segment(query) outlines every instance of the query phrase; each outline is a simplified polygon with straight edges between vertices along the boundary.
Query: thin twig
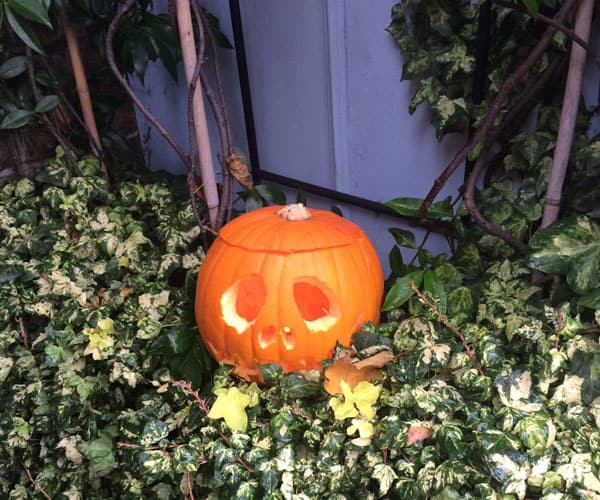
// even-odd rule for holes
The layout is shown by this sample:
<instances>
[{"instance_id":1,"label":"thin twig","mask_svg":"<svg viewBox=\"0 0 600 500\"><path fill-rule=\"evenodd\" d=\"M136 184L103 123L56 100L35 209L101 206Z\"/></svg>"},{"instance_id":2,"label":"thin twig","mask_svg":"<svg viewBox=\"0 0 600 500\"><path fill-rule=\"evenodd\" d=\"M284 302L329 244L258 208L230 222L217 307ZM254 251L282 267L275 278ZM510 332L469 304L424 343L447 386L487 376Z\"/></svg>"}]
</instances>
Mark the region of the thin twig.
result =
<instances>
[{"instance_id":1,"label":"thin twig","mask_svg":"<svg viewBox=\"0 0 600 500\"><path fill-rule=\"evenodd\" d=\"M510 9L517 10L530 16L535 20L554 27L559 31L563 32L568 38L582 47L594 61L600 68L600 55L590 44L575 33L575 31L569 28L560 22L552 18L539 13L534 15L528 10L519 4L515 4L502 0L493 0L498 5Z\"/></svg>"},{"instance_id":2,"label":"thin twig","mask_svg":"<svg viewBox=\"0 0 600 500\"><path fill-rule=\"evenodd\" d=\"M475 132L468 142L463 146L438 177L419 208L418 217L421 222L427 221L426 213L437 195L453 173L466 159L471 151L483 140L487 137L504 103L512 89L526 77L531 69L547 48L557 30L555 26L550 26L545 31L538 42L527 56L507 78L503 83L494 99L490 105L488 112L480 127ZM557 22L563 22L574 7L576 0L566 0L554 17Z\"/></svg>"},{"instance_id":3,"label":"thin twig","mask_svg":"<svg viewBox=\"0 0 600 500\"><path fill-rule=\"evenodd\" d=\"M29 338L26 330L24 324L22 317L18 317L17 321L18 323L19 329L25 348L29 349Z\"/></svg>"},{"instance_id":4,"label":"thin twig","mask_svg":"<svg viewBox=\"0 0 600 500\"><path fill-rule=\"evenodd\" d=\"M202 9L198 7L196 2L192 2L192 8L200 29L204 32L208 32L208 39L212 57L218 97L214 93L205 73L201 71L200 76L204 91L216 121L218 129L221 149L222 182L223 190L221 200L217 216L216 229L218 230L229 217L232 203L232 177L229 171L227 162L233 152L232 148L231 133L226 105L222 79L217 54L216 43L208 28Z\"/></svg>"},{"instance_id":5,"label":"thin twig","mask_svg":"<svg viewBox=\"0 0 600 500\"><path fill-rule=\"evenodd\" d=\"M190 472L187 472L186 475L186 484L188 489L189 497L190 500L194 500L194 497L192 489L191 478Z\"/></svg>"},{"instance_id":6,"label":"thin twig","mask_svg":"<svg viewBox=\"0 0 600 500\"><path fill-rule=\"evenodd\" d=\"M464 197L465 206L476 223L487 233L500 238L509 244L521 254L527 254L527 245L517 238L512 233L495 225L483 216L476 205L474 193L476 181L487 162L489 151L487 147L482 150L469 175L465 184Z\"/></svg>"},{"instance_id":7,"label":"thin twig","mask_svg":"<svg viewBox=\"0 0 600 500\"><path fill-rule=\"evenodd\" d=\"M432 302L415 286L414 282L411 281L410 285L415 294L419 297L419 299L431 309L441 322L455 334L461 341L467 355L478 372L481 376L485 376L485 373L477 360L476 356L471 347L468 343L463 333L455 326L448 319L439 309L436 305Z\"/></svg>"},{"instance_id":8,"label":"thin twig","mask_svg":"<svg viewBox=\"0 0 600 500\"><path fill-rule=\"evenodd\" d=\"M22 465L30 481L38 491L40 491L46 499L51 500L52 500L50 496L35 480L32 475L30 470L27 465L23 462Z\"/></svg>"},{"instance_id":9,"label":"thin twig","mask_svg":"<svg viewBox=\"0 0 600 500\"><path fill-rule=\"evenodd\" d=\"M475 201L475 189L477 180L483 169L496 162L496 158L500 155L504 156L506 152L504 147L492 161L488 161L492 146L501 135L508 130L514 130L519 120L523 121L524 117L531 111L536 104L541 93L556 75L557 70L563 66L566 61L566 56L560 56L554 60L534 84L530 85L520 101L506 116L502 123L497 127L491 130L481 151L466 181L463 196L465 206L476 223L487 233L500 238L509 244L521 254L526 254L527 246L520 240L507 231L495 225L485 218L478 208Z\"/></svg>"},{"instance_id":10,"label":"thin twig","mask_svg":"<svg viewBox=\"0 0 600 500\"><path fill-rule=\"evenodd\" d=\"M125 14L134 6L137 0L127 0L119 9L115 17L110 24L107 32L106 41L107 60L114 75L132 101L149 122L153 125L175 151L181 159L188 171L191 169L191 160L180 147L169 133L146 108L131 89L125 78L123 77L116 64L114 54L114 39L117 28Z\"/></svg>"}]
</instances>

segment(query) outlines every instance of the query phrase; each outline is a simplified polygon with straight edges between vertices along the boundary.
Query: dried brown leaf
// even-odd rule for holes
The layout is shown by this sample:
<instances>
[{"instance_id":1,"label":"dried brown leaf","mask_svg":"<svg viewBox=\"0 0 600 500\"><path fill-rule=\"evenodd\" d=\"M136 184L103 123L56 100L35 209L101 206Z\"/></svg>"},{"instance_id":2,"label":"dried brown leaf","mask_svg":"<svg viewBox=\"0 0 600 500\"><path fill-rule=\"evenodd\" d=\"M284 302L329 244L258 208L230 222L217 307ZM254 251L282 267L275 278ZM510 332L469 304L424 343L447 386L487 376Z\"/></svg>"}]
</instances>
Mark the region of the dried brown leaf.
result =
<instances>
[{"instance_id":1,"label":"dried brown leaf","mask_svg":"<svg viewBox=\"0 0 600 500\"><path fill-rule=\"evenodd\" d=\"M379 369L369 366L362 368L356 366L356 363L352 363L351 356L347 355L334 361L325 371L325 378L324 389L330 394L342 394L341 383L342 380L346 382L352 390L360 381L370 381L377 377L380 373Z\"/></svg>"},{"instance_id":2,"label":"dried brown leaf","mask_svg":"<svg viewBox=\"0 0 600 500\"><path fill-rule=\"evenodd\" d=\"M248 189L252 189L253 185L249 168L245 163L242 156L236 154L232 154L226 161L227 167L229 171L238 182L243 186Z\"/></svg>"},{"instance_id":3,"label":"dried brown leaf","mask_svg":"<svg viewBox=\"0 0 600 500\"><path fill-rule=\"evenodd\" d=\"M408 431L407 440L407 445L411 445L420 442L424 441L432 436L433 430L429 427L415 424L411 424Z\"/></svg>"}]
</instances>

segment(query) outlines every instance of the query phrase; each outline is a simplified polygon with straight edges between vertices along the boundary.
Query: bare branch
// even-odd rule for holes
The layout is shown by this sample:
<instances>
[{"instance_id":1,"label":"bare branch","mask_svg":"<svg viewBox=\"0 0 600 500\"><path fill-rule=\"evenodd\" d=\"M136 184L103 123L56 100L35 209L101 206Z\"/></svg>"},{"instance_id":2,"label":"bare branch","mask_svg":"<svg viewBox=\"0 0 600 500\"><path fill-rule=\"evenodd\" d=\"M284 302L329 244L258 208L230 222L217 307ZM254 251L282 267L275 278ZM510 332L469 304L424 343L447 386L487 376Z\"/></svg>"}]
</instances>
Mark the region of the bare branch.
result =
<instances>
[{"instance_id":1,"label":"bare branch","mask_svg":"<svg viewBox=\"0 0 600 500\"><path fill-rule=\"evenodd\" d=\"M504 0L493 0L498 5L507 8L517 10L526 14L530 15L533 19L554 27L559 31L563 32L568 38L582 47L594 61L600 68L600 54L585 40L574 31L555 19L544 15L540 13L534 15L522 6L518 4L514 4Z\"/></svg>"},{"instance_id":2,"label":"bare branch","mask_svg":"<svg viewBox=\"0 0 600 500\"><path fill-rule=\"evenodd\" d=\"M436 180L419 209L418 217L421 222L426 220L427 211L442 188L450 177L465 160L469 154L480 142L485 140L493 126L494 122L510 92L516 85L522 81L547 48L557 30L555 26L550 26L545 31L538 42L527 56L507 78L500 88L496 96L490 105L489 110L481 125L466 144L461 149ZM576 0L566 0L554 17L557 22L563 22L574 7Z\"/></svg>"},{"instance_id":3,"label":"bare branch","mask_svg":"<svg viewBox=\"0 0 600 500\"><path fill-rule=\"evenodd\" d=\"M114 54L114 39L117 28L125 14L135 5L136 0L127 0L119 9L115 17L110 24L107 32L106 47L108 63L114 75L132 101L149 122L153 125L175 151L181 159L188 171L192 169L191 159L184 152L169 133L146 108L131 89L125 78L123 77L116 64Z\"/></svg>"}]
</instances>

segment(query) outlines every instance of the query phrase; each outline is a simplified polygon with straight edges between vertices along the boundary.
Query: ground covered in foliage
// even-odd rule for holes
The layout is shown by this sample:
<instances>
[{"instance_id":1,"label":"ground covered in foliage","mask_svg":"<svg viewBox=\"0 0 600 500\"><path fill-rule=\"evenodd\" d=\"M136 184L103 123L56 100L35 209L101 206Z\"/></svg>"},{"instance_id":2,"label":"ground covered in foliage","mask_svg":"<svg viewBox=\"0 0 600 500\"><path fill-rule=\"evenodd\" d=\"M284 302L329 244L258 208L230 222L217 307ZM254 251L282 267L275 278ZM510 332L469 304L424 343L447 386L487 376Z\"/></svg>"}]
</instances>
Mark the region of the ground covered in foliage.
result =
<instances>
[{"instance_id":1,"label":"ground covered in foliage","mask_svg":"<svg viewBox=\"0 0 600 500\"><path fill-rule=\"evenodd\" d=\"M21 180L0 189L0 496L8 498L262 498L307 499L320 498L600 498L600 311L568 294L545 301L530 284L530 271L523 260L501 258L473 274L473 259L431 259L388 296L386 319L378 328L368 325L354 337L354 348L337 350L357 363L386 353L386 362L375 377L327 393L322 372L282 375L276 366L264 366L265 387L233 379L227 366L215 369L200 343L193 317L194 278L203 256L190 206L178 197L183 187L174 179L151 177L123 180L111 186L99 175L99 163L91 157L79 162L79 175L70 172L60 155L34 180ZM564 223L590 236L582 245L595 256L600 246L598 226L588 218ZM537 239L532 259L554 254L552 234ZM574 275L595 279L595 269L578 270Z\"/></svg>"}]
</instances>

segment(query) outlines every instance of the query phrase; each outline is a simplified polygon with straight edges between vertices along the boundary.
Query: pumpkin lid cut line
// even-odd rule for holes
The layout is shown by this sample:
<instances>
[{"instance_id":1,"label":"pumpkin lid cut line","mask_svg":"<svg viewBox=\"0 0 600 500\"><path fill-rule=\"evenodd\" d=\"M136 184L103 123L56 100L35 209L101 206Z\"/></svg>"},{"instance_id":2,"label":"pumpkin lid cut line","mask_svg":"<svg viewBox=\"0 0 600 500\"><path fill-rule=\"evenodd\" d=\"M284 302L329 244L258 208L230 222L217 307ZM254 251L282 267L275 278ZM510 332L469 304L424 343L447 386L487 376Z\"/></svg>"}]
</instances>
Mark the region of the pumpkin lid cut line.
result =
<instances>
[{"instance_id":1,"label":"pumpkin lid cut line","mask_svg":"<svg viewBox=\"0 0 600 500\"><path fill-rule=\"evenodd\" d=\"M334 245L322 246L317 246L309 248L304 248L280 250L266 247L260 247L258 248L245 246L241 244L237 244L231 243L224 239L222 240L227 246L240 249L249 252L262 253L264 254L287 255L316 252L341 248L346 247L354 247L357 243L356 241Z\"/></svg>"}]
</instances>

